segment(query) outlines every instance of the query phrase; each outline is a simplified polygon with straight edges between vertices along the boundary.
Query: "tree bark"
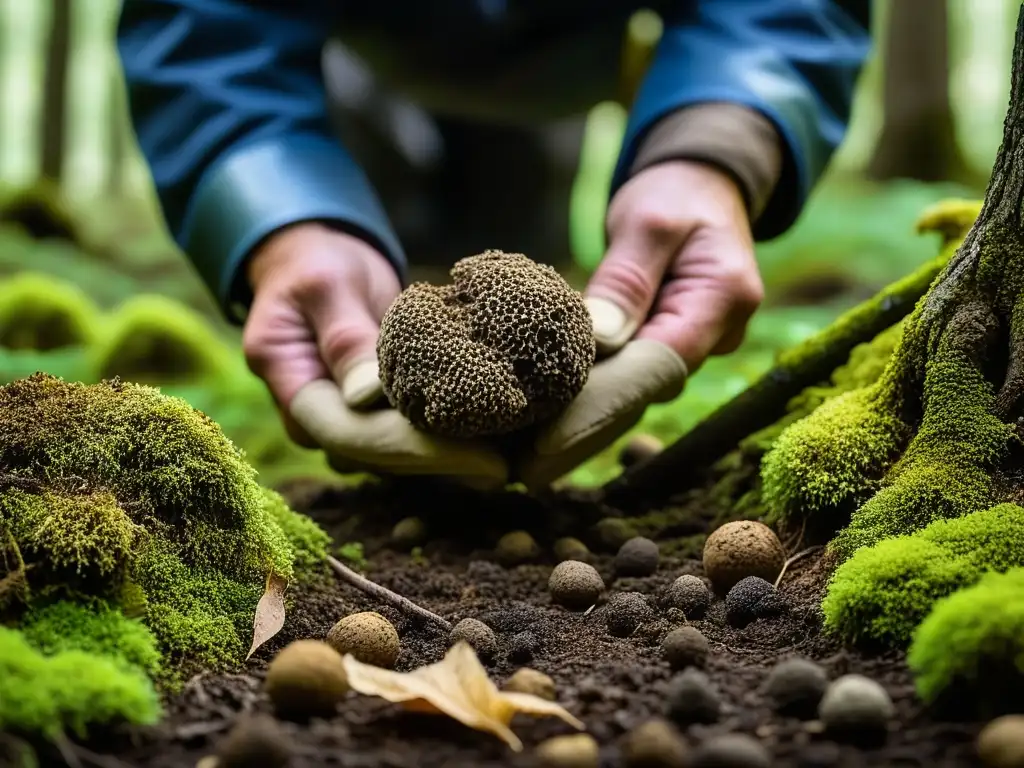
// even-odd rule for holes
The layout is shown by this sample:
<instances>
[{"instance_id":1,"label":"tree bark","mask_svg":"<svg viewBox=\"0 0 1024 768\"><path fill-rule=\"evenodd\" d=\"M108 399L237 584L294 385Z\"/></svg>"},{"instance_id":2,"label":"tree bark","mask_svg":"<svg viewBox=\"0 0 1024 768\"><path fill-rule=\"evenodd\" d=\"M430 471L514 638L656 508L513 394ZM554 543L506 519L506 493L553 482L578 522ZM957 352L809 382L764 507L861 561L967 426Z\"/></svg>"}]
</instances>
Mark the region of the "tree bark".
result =
<instances>
[{"instance_id":1,"label":"tree bark","mask_svg":"<svg viewBox=\"0 0 1024 768\"><path fill-rule=\"evenodd\" d=\"M65 156L68 66L71 40L71 0L52 0L52 12L50 30L47 46L43 93L43 104L41 170L43 176L57 182L62 179Z\"/></svg>"}]
</instances>

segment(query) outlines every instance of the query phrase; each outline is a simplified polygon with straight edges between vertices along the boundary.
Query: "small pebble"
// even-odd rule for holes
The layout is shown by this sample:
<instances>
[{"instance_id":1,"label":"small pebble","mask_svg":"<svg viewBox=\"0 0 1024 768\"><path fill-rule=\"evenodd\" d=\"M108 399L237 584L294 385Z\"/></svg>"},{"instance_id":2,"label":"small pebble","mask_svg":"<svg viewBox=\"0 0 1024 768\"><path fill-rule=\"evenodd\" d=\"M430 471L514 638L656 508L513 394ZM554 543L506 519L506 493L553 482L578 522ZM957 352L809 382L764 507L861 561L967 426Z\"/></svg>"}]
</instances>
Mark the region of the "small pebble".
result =
<instances>
[{"instance_id":1,"label":"small pebble","mask_svg":"<svg viewBox=\"0 0 1024 768\"><path fill-rule=\"evenodd\" d=\"M400 653L400 640L396 629L384 616L375 612L361 612L344 617L333 626L326 636L326 642L341 655L350 654L361 662L384 668L393 667Z\"/></svg>"},{"instance_id":2,"label":"small pebble","mask_svg":"<svg viewBox=\"0 0 1024 768\"><path fill-rule=\"evenodd\" d=\"M290 643L277 653L268 666L263 686L278 715L286 718L299 720L311 717L332 715L349 688L341 656L327 643L316 640L300 640Z\"/></svg>"},{"instance_id":3,"label":"small pebble","mask_svg":"<svg viewBox=\"0 0 1024 768\"><path fill-rule=\"evenodd\" d=\"M694 723L712 723L718 720L721 710L721 698L717 689L704 672L691 667L678 674L670 680L666 694L668 716L677 724L684 727Z\"/></svg>"},{"instance_id":4,"label":"small pebble","mask_svg":"<svg viewBox=\"0 0 1024 768\"><path fill-rule=\"evenodd\" d=\"M663 599L666 607L682 610L687 619L694 620L702 618L711 604L712 596L703 580L696 576L688 574L677 577L665 591Z\"/></svg>"},{"instance_id":5,"label":"small pebble","mask_svg":"<svg viewBox=\"0 0 1024 768\"><path fill-rule=\"evenodd\" d=\"M608 517L600 520L595 524L594 529L597 539L606 550L616 551L627 541L637 535L633 525L623 518L615 517Z\"/></svg>"},{"instance_id":6,"label":"small pebble","mask_svg":"<svg viewBox=\"0 0 1024 768\"><path fill-rule=\"evenodd\" d=\"M598 598L605 588L602 578L593 566L579 561L568 560L560 563L551 571L548 584L550 593L554 602L575 611L585 610L595 604Z\"/></svg>"},{"instance_id":7,"label":"small pebble","mask_svg":"<svg viewBox=\"0 0 1024 768\"><path fill-rule=\"evenodd\" d=\"M976 750L979 758L987 768L1024 768L1024 715L1020 714L1004 715L989 722L982 730L976 739Z\"/></svg>"},{"instance_id":8,"label":"small pebble","mask_svg":"<svg viewBox=\"0 0 1024 768\"><path fill-rule=\"evenodd\" d=\"M621 467L626 468L634 465L661 452L664 444L657 438L648 434L639 434L630 438L620 452L618 459Z\"/></svg>"},{"instance_id":9,"label":"small pebble","mask_svg":"<svg viewBox=\"0 0 1024 768\"><path fill-rule=\"evenodd\" d=\"M689 749L685 738L673 724L661 718L655 717L637 726L624 737L621 750L625 768L684 768L687 764Z\"/></svg>"},{"instance_id":10,"label":"small pebble","mask_svg":"<svg viewBox=\"0 0 1024 768\"><path fill-rule=\"evenodd\" d=\"M709 643L705 636L693 626L684 626L673 630L667 634L662 642L662 656L676 672L687 667L701 667L705 664L709 651Z\"/></svg>"},{"instance_id":11,"label":"small pebble","mask_svg":"<svg viewBox=\"0 0 1024 768\"><path fill-rule=\"evenodd\" d=\"M528 667L522 667L512 674L503 686L506 691L516 692L529 694L552 701L556 700L556 690L554 682L548 675Z\"/></svg>"},{"instance_id":12,"label":"small pebble","mask_svg":"<svg viewBox=\"0 0 1024 768\"><path fill-rule=\"evenodd\" d=\"M828 676L821 666L807 658L795 657L783 660L776 664L768 674L765 683L765 694L772 702L776 710L782 715L810 719L815 716L819 704L829 684Z\"/></svg>"},{"instance_id":13,"label":"small pebble","mask_svg":"<svg viewBox=\"0 0 1024 768\"><path fill-rule=\"evenodd\" d=\"M546 740L537 746L535 754L543 768L597 768L599 764L599 748L597 743L590 734L581 733L553 737Z\"/></svg>"},{"instance_id":14,"label":"small pebble","mask_svg":"<svg viewBox=\"0 0 1024 768\"><path fill-rule=\"evenodd\" d=\"M772 764L771 757L766 748L754 737L741 733L730 733L712 737L703 742L694 750L690 768L770 768Z\"/></svg>"},{"instance_id":15,"label":"small pebble","mask_svg":"<svg viewBox=\"0 0 1024 768\"><path fill-rule=\"evenodd\" d=\"M620 576L633 577L644 577L652 575L657 571L660 555L657 544L648 538L638 536L628 540L619 548L614 561L616 574Z\"/></svg>"},{"instance_id":16,"label":"small pebble","mask_svg":"<svg viewBox=\"0 0 1024 768\"><path fill-rule=\"evenodd\" d=\"M509 636L506 644L508 660L513 663L526 663L533 659L542 646L540 639L534 632L526 630Z\"/></svg>"},{"instance_id":17,"label":"small pebble","mask_svg":"<svg viewBox=\"0 0 1024 768\"><path fill-rule=\"evenodd\" d=\"M498 643L494 631L484 623L474 618L464 618L455 625L449 636L449 647L460 641L464 641L474 648L479 658L486 661L491 659L498 653Z\"/></svg>"},{"instance_id":18,"label":"small pebble","mask_svg":"<svg viewBox=\"0 0 1024 768\"><path fill-rule=\"evenodd\" d=\"M532 536L526 531L519 530L507 533L500 538L495 547L495 556L498 562L507 567L511 567L532 561L540 555L540 548Z\"/></svg>"},{"instance_id":19,"label":"small pebble","mask_svg":"<svg viewBox=\"0 0 1024 768\"><path fill-rule=\"evenodd\" d=\"M294 745L277 720L267 714L255 713L241 715L227 735L217 745L215 755L219 768L283 768L289 764L294 752Z\"/></svg>"},{"instance_id":20,"label":"small pebble","mask_svg":"<svg viewBox=\"0 0 1024 768\"><path fill-rule=\"evenodd\" d=\"M622 592L612 595L605 607L605 616L609 634L616 637L629 637L640 625L655 619L655 613L642 593L634 592Z\"/></svg>"},{"instance_id":21,"label":"small pebble","mask_svg":"<svg viewBox=\"0 0 1024 768\"><path fill-rule=\"evenodd\" d=\"M553 552L556 559L560 562L568 560L585 561L589 559L591 555L590 551L584 543L578 539L571 537L564 537L555 541L553 545Z\"/></svg>"},{"instance_id":22,"label":"small pebble","mask_svg":"<svg viewBox=\"0 0 1024 768\"><path fill-rule=\"evenodd\" d=\"M724 595L737 583L747 576L756 576L773 583L785 563L785 551L776 534L767 526L760 522L743 520L724 524L711 533L707 539L703 551L703 563L705 574L709 577L717 594Z\"/></svg>"},{"instance_id":23,"label":"small pebble","mask_svg":"<svg viewBox=\"0 0 1024 768\"><path fill-rule=\"evenodd\" d=\"M734 627L743 628L756 619L763 619L779 615L786 610L787 604L771 583L759 577L751 576L741 580L730 589L725 599L725 612L727 622Z\"/></svg>"},{"instance_id":24,"label":"small pebble","mask_svg":"<svg viewBox=\"0 0 1024 768\"><path fill-rule=\"evenodd\" d=\"M847 674L833 681L826 690L819 704L819 717L828 732L850 734L850 735L884 730L895 713L894 706L888 693L879 683L865 676L857 674Z\"/></svg>"},{"instance_id":25,"label":"small pebble","mask_svg":"<svg viewBox=\"0 0 1024 768\"><path fill-rule=\"evenodd\" d=\"M392 544L399 549L410 549L423 543L426 538L426 528L424 523L419 517L406 517L395 524L392 530L391 537Z\"/></svg>"}]
</instances>

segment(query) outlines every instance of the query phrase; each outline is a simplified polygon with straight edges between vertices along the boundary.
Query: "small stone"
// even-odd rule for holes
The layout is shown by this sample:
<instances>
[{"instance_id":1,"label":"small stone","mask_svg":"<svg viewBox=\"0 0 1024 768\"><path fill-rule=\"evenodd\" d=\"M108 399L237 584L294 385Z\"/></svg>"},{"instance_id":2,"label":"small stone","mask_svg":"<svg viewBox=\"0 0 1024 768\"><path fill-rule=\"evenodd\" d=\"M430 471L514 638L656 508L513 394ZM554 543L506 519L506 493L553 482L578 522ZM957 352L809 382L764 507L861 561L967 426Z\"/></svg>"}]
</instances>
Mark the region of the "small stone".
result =
<instances>
[{"instance_id":1,"label":"small stone","mask_svg":"<svg viewBox=\"0 0 1024 768\"><path fill-rule=\"evenodd\" d=\"M290 719L302 719L319 716L329 717L334 713L337 706L349 689L341 655L328 644L317 640L299 640L291 643L278 652L268 666L264 683L264 687L278 715Z\"/></svg>"},{"instance_id":2,"label":"small stone","mask_svg":"<svg viewBox=\"0 0 1024 768\"><path fill-rule=\"evenodd\" d=\"M1011 714L994 719L985 726L977 737L976 750L979 758L987 768L1024 768L1024 714Z\"/></svg>"},{"instance_id":3,"label":"small stone","mask_svg":"<svg viewBox=\"0 0 1024 768\"><path fill-rule=\"evenodd\" d=\"M554 682L548 675L528 667L522 667L512 674L503 686L506 691L530 694L551 701L556 700L556 690Z\"/></svg>"},{"instance_id":4,"label":"small stone","mask_svg":"<svg viewBox=\"0 0 1024 768\"><path fill-rule=\"evenodd\" d=\"M553 547L553 552L557 560L560 562L568 560L585 561L589 559L591 555L590 551L584 543L578 539L571 537L564 537L555 541Z\"/></svg>"},{"instance_id":5,"label":"small stone","mask_svg":"<svg viewBox=\"0 0 1024 768\"><path fill-rule=\"evenodd\" d=\"M730 589L725 600L725 613L727 622L734 627L743 628L756 619L763 619L779 615L787 610L787 604L771 583L757 576L750 576L741 580Z\"/></svg>"},{"instance_id":6,"label":"small stone","mask_svg":"<svg viewBox=\"0 0 1024 768\"><path fill-rule=\"evenodd\" d=\"M540 548L532 536L526 531L519 530L507 533L500 538L495 547L495 556L498 562L506 567L511 567L532 561L540 555Z\"/></svg>"},{"instance_id":7,"label":"small stone","mask_svg":"<svg viewBox=\"0 0 1024 768\"><path fill-rule=\"evenodd\" d=\"M663 443L658 438L648 434L638 434L630 438L620 452L618 457L620 466L624 468L630 467L659 453L663 450Z\"/></svg>"},{"instance_id":8,"label":"small stone","mask_svg":"<svg viewBox=\"0 0 1024 768\"><path fill-rule=\"evenodd\" d=\"M537 746L535 754L543 768L596 768L599 764L599 747L593 737L587 734L582 733L552 737L546 740Z\"/></svg>"},{"instance_id":9,"label":"small stone","mask_svg":"<svg viewBox=\"0 0 1024 768\"><path fill-rule=\"evenodd\" d=\"M619 549L615 558L615 570L617 575L629 577L645 577L654 574L657 570L659 562L660 554L657 544L648 538L638 536L627 540Z\"/></svg>"},{"instance_id":10,"label":"small stone","mask_svg":"<svg viewBox=\"0 0 1024 768\"><path fill-rule=\"evenodd\" d=\"M662 654L672 669L677 671L690 667L701 667L705 664L709 651L709 643L705 636L698 630L691 626L684 626L673 630L667 634L662 642Z\"/></svg>"},{"instance_id":11,"label":"small stone","mask_svg":"<svg viewBox=\"0 0 1024 768\"><path fill-rule=\"evenodd\" d=\"M336 623L327 634L326 642L341 655L350 654L361 662L384 668L390 668L394 666L400 651L400 640L396 629L384 616L375 612L362 612L347 616Z\"/></svg>"},{"instance_id":12,"label":"small stone","mask_svg":"<svg viewBox=\"0 0 1024 768\"><path fill-rule=\"evenodd\" d=\"M737 583L745 577L756 576L773 583L785 563L785 551L776 534L767 526L760 522L743 520L724 524L710 534L705 543L703 553L703 564L705 573L711 581L717 594L724 595Z\"/></svg>"},{"instance_id":13,"label":"small stone","mask_svg":"<svg viewBox=\"0 0 1024 768\"><path fill-rule=\"evenodd\" d=\"M703 580L696 576L688 574L677 577L665 591L663 600L667 607L682 610L687 619L694 620L702 618L705 614L712 601L712 596Z\"/></svg>"},{"instance_id":14,"label":"small stone","mask_svg":"<svg viewBox=\"0 0 1024 768\"><path fill-rule=\"evenodd\" d=\"M598 598L605 588L602 578L593 566L579 561L567 560L556 565L550 575L548 585L553 600L558 604L575 611L585 610L595 604Z\"/></svg>"},{"instance_id":15,"label":"small stone","mask_svg":"<svg viewBox=\"0 0 1024 768\"><path fill-rule=\"evenodd\" d=\"M668 716L677 724L684 727L694 723L713 723L719 719L721 708L721 700L719 692L704 672L691 667L671 679L668 685L666 696Z\"/></svg>"},{"instance_id":16,"label":"small stone","mask_svg":"<svg viewBox=\"0 0 1024 768\"><path fill-rule=\"evenodd\" d=\"M458 622L452 630L449 637L449 647L460 641L464 641L474 648L479 658L486 661L491 659L497 654L498 644L496 636L492 629L481 621L471 618L465 618Z\"/></svg>"},{"instance_id":17,"label":"small stone","mask_svg":"<svg viewBox=\"0 0 1024 768\"><path fill-rule=\"evenodd\" d=\"M606 621L609 634L616 637L629 637L640 625L655 619L655 613L643 595L637 592L624 592L612 595L605 608Z\"/></svg>"},{"instance_id":18,"label":"small stone","mask_svg":"<svg viewBox=\"0 0 1024 768\"><path fill-rule=\"evenodd\" d=\"M855 674L847 674L833 681L826 690L819 704L819 717L829 733L856 734L884 730L895 713L894 706L888 694L880 684L863 675Z\"/></svg>"},{"instance_id":19,"label":"small stone","mask_svg":"<svg viewBox=\"0 0 1024 768\"><path fill-rule=\"evenodd\" d=\"M602 546L608 551L616 551L627 541L637 535L633 525L625 519L617 517L608 517L600 520L594 526L595 533Z\"/></svg>"},{"instance_id":20,"label":"small stone","mask_svg":"<svg viewBox=\"0 0 1024 768\"><path fill-rule=\"evenodd\" d=\"M819 704L829 684L828 676L822 667L809 659L795 657L781 661L773 667L766 678L764 690L778 712L783 715L809 719L815 716Z\"/></svg>"},{"instance_id":21,"label":"small stone","mask_svg":"<svg viewBox=\"0 0 1024 768\"><path fill-rule=\"evenodd\" d=\"M283 768L289 764L294 751L294 747L289 737L277 720L266 714L242 714L227 735L218 743L215 754L219 768Z\"/></svg>"},{"instance_id":22,"label":"small stone","mask_svg":"<svg viewBox=\"0 0 1024 768\"><path fill-rule=\"evenodd\" d=\"M426 528L424 523L419 517L406 517L395 524L392 530L391 537L392 544L399 549L410 549L423 543L426 537Z\"/></svg>"},{"instance_id":23,"label":"small stone","mask_svg":"<svg viewBox=\"0 0 1024 768\"><path fill-rule=\"evenodd\" d=\"M690 764L691 768L770 768L772 764L771 757L766 748L755 738L747 734L739 733L731 733L712 737L703 742L694 750L692 760Z\"/></svg>"},{"instance_id":24,"label":"small stone","mask_svg":"<svg viewBox=\"0 0 1024 768\"><path fill-rule=\"evenodd\" d=\"M677 728L665 719L655 717L637 726L624 737L621 749L625 768L685 768L689 750L686 740Z\"/></svg>"}]
</instances>

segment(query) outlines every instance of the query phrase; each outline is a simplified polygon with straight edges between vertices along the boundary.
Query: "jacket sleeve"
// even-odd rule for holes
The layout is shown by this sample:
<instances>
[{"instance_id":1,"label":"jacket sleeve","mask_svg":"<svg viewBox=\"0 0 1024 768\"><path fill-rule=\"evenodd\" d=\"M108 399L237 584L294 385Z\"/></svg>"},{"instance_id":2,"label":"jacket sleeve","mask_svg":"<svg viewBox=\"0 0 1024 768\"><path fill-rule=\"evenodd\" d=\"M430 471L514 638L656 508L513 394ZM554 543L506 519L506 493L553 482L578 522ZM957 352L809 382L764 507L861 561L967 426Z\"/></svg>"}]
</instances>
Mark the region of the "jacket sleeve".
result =
<instances>
[{"instance_id":1,"label":"jacket sleeve","mask_svg":"<svg viewBox=\"0 0 1024 768\"><path fill-rule=\"evenodd\" d=\"M404 275L404 255L377 197L363 171L330 132L320 60L332 14L328 0L124 0L116 36L128 86L130 110L139 145L148 164L168 227L232 322L242 322L251 297L241 264L254 247L278 228L301 221L322 221L358 235L377 247Z\"/></svg>"},{"instance_id":2,"label":"jacket sleeve","mask_svg":"<svg viewBox=\"0 0 1024 768\"><path fill-rule=\"evenodd\" d=\"M782 152L780 176L754 225L754 236L761 241L782 234L793 224L846 132L857 78L870 49L870 36L864 26L841 7L841 3L824 0L700 0L684 4L676 17L665 17L662 37L634 101L611 189L612 194L629 178L637 153L651 129L663 118L688 107L716 102L746 107L766 117L778 132ZM696 155L702 154L691 136L689 149ZM714 151L715 137L708 136L708 155Z\"/></svg>"}]
</instances>

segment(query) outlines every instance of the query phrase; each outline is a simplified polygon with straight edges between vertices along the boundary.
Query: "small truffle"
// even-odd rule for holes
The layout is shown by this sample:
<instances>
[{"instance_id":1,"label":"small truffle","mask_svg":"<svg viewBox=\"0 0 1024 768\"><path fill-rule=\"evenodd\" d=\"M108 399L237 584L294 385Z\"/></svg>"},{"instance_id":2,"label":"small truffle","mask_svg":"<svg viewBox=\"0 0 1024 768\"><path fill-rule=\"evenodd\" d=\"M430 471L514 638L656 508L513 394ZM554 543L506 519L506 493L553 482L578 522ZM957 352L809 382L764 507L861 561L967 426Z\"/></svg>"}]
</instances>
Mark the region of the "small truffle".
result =
<instances>
[{"instance_id":1,"label":"small truffle","mask_svg":"<svg viewBox=\"0 0 1024 768\"><path fill-rule=\"evenodd\" d=\"M713 723L719 719L721 708L721 698L719 692L704 672L691 667L678 674L670 680L666 694L668 716L677 724L684 727L696 723Z\"/></svg>"},{"instance_id":2,"label":"small truffle","mask_svg":"<svg viewBox=\"0 0 1024 768\"><path fill-rule=\"evenodd\" d=\"M545 768L596 768L599 764L599 746L590 734L581 733L553 737L546 740L537 746L535 754L541 766Z\"/></svg>"},{"instance_id":3,"label":"small truffle","mask_svg":"<svg viewBox=\"0 0 1024 768\"><path fill-rule=\"evenodd\" d=\"M552 571L549 578L549 590L553 600L557 603L571 610L578 611L585 610L596 603L605 586L601 577L593 566L579 561L569 560L559 563Z\"/></svg>"},{"instance_id":4,"label":"small truffle","mask_svg":"<svg viewBox=\"0 0 1024 768\"><path fill-rule=\"evenodd\" d=\"M279 716L298 720L319 716L330 716L349 689L341 655L326 643L316 640L299 640L291 643L278 652L268 666L264 683L264 688Z\"/></svg>"},{"instance_id":5,"label":"small truffle","mask_svg":"<svg viewBox=\"0 0 1024 768\"><path fill-rule=\"evenodd\" d=\"M500 538L495 547L495 556L498 562L508 568L534 560L540 553L540 549L534 538L526 531L519 530L507 533Z\"/></svg>"},{"instance_id":6,"label":"small truffle","mask_svg":"<svg viewBox=\"0 0 1024 768\"><path fill-rule=\"evenodd\" d=\"M776 711L783 715L809 719L813 718L823 695L829 684L828 676L822 666L808 659L795 657L781 661L772 668L766 679L764 689L766 695L772 702Z\"/></svg>"},{"instance_id":7,"label":"small truffle","mask_svg":"<svg viewBox=\"0 0 1024 768\"><path fill-rule=\"evenodd\" d=\"M617 575L631 577L643 577L651 575L657 571L660 554L657 544L650 539L643 537L633 537L624 543L619 549L615 558L615 570Z\"/></svg>"},{"instance_id":8,"label":"small truffle","mask_svg":"<svg viewBox=\"0 0 1024 768\"><path fill-rule=\"evenodd\" d=\"M884 731L895 712L893 703L885 689L877 682L860 674L847 674L833 681L826 690L819 704L819 717L829 732L835 735L846 735L850 736Z\"/></svg>"},{"instance_id":9,"label":"small truffle","mask_svg":"<svg viewBox=\"0 0 1024 768\"><path fill-rule=\"evenodd\" d=\"M685 768L689 751L686 740L676 727L666 720L656 717L637 726L624 737L621 749L625 768Z\"/></svg>"},{"instance_id":10,"label":"small truffle","mask_svg":"<svg viewBox=\"0 0 1024 768\"><path fill-rule=\"evenodd\" d=\"M773 763L767 749L754 737L741 733L730 733L711 737L702 743L694 750L691 768L770 768Z\"/></svg>"},{"instance_id":11,"label":"small truffle","mask_svg":"<svg viewBox=\"0 0 1024 768\"><path fill-rule=\"evenodd\" d=\"M507 649L507 658L510 663L521 664L526 663L533 659L542 646L540 638L533 631L525 630L511 635L506 643Z\"/></svg>"},{"instance_id":12,"label":"small truffle","mask_svg":"<svg viewBox=\"0 0 1024 768\"><path fill-rule=\"evenodd\" d=\"M391 537L392 544L399 549L408 549L422 544L426 537L426 527L423 521L417 517L406 517L395 524L392 530Z\"/></svg>"},{"instance_id":13,"label":"small truffle","mask_svg":"<svg viewBox=\"0 0 1024 768\"><path fill-rule=\"evenodd\" d=\"M661 452L663 444L658 438L648 434L638 434L631 437L619 453L619 463L621 467L628 468Z\"/></svg>"},{"instance_id":14,"label":"small truffle","mask_svg":"<svg viewBox=\"0 0 1024 768\"><path fill-rule=\"evenodd\" d=\"M762 619L780 615L787 609L787 602L777 592L772 584L756 576L750 576L741 580L730 589L725 600L725 612L727 622L734 627L743 628L756 619Z\"/></svg>"},{"instance_id":15,"label":"small truffle","mask_svg":"<svg viewBox=\"0 0 1024 768\"><path fill-rule=\"evenodd\" d=\"M610 551L616 551L627 541L637 535L631 522L619 517L606 517L598 521L594 526L594 532L602 547Z\"/></svg>"},{"instance_id":16,"label":"small truffle","mask_svg":"<svg viewBox=\"0 0 1024 768\"><path fill-rule=\"evenodd\" d=\"M449 646L454 646L457 642L464 641L474 648L479 658L483 660L490 660L498 653L498 643L494 631L481 621L471 618L465 618L458 622L452 630L449 637Z\"/></svg>"},{"instance_id":17,"label":"small truffle","mask_svg":"<svg viewBox=\"0 0 1024 768\"><path fill-rule=\"evenodd\" d=\"M976 753L986 768L1024 768L1024 714L1012 714L997 718L988 723L979 734L976 741Z\"/></svg>"},{"instance_id":18,"label":"small truffle","mask_svg":"<svg viewBox=\"0 0 1024 768\"><path fill-rule=\"evenodd\" d=\"M703 580L696 576L687 574L680 576L666 589L663 599L666 607L682 610L687 619L695 620L703 617L711 603L712 597Z\"/></svg>"},{"instance_id":19,"label":"small truffle","mask_svg":"<svg viewBox=\"0 0 1024 768\"><path fill-rule=\"evenodd\" d=\"M642 593L634 592L623 592L612 595L605 607L605 616L609 634L616 637L628 637L641 625L655 619L655 613Z\"/></svg>"},{"instance_id":20,"label":"small truffle","mask_svg":"<svg viewBox=\"0 0 1024 768\"><path fill-rule=\"evenodd\" d=\"M556 700L556 690L554 682L548 675L527 667L519 669L508 678L503 687L506 691L530 694L551 701Z\"/></svg>"},{"instance_id":21,"label":"small truffle","mask_svg":"<svg viewBox=\"0 0 1024 768\"><path fill-rule=\"evenodd\" d=\"M217 759L217 768L285 768L289 763L294 752L294 747L289 737L277 720L268 715L260 713L247 713L241 715L227 735L218 744L214 754Z\"/></svg>"},{"instance_id":22,"label":"small truffle","mask_svg":"<svg viewBox=\"0 0 1024 768\"><path fill-rule=\"evenodd\" d=\"M564 537L555 541L553 547L553 552L556 559L560 562L567 560L571 560L584 561L588 560L591 554L586 545L578 539L571 537Z\"/></svg>"},{"instance_id":23,"label":"small truffle","mask_svg":"<svg viewBox=\"0 0 1024 768\"><path fill-rule=\"evenodd\" d=\"M705 636L698 630L691 626L684 626L673 630L666 635L662 643L662 654L673 670L681 670L691 666L701 667L705 664L709 651L709 643Z\"/></svg>"},{"instance_id":24,"label":"small truffle","mask_svg":"<svg viewBox=\"0 0 1024 768\"><path fill-rule=\"evenodd\" d=\"M745 577L754 576L773 582L781 571L785 561L785 551L775 533L767 526L760 522L743 520L727 523L715 530L706 540L703 552L703 565L706 574L719 594L724 596L737 583Z\"/></svg>"},{"instance_id":25,"label":"small truffle","mask_svg":"<svg viewBox=\"0 0 1024 768\"><path fill-rule=\"evenodd\" d=\"M393 668L400 651L400 640L396 629L384 616L375 612L360 612L343 618L334 625L328 633L326 639L328 644L341 655L350 654L363 663L385 668Z\"/></svg>"}]
</instances>

